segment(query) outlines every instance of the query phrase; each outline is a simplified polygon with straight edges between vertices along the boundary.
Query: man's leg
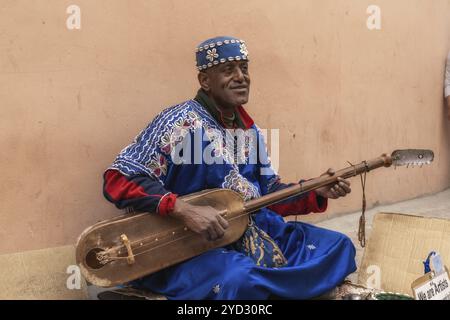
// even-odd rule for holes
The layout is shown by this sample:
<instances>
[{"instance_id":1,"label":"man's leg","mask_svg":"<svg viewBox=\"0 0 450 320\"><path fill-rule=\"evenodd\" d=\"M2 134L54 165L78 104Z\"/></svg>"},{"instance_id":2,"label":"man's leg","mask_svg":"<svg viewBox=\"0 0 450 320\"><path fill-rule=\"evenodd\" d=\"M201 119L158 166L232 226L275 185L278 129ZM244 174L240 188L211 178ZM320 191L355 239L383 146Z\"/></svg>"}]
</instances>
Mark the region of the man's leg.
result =
<instances>
[{"instance_id":1,"label":"man's leg","mask_svg":"<svg viewBox=\"0 0 450 320\"><path fill-rule=\"evenodd\" d=\"M255 266L252 259L236 251L223 248L217 248L209 251L201 255L179 264L133 282L129 284L136 289L147 290L164 295L169 299L265 299L269 296L269 292L262 287L258 285L258 277L253 273Z\"/></svg>"}]
</instances>

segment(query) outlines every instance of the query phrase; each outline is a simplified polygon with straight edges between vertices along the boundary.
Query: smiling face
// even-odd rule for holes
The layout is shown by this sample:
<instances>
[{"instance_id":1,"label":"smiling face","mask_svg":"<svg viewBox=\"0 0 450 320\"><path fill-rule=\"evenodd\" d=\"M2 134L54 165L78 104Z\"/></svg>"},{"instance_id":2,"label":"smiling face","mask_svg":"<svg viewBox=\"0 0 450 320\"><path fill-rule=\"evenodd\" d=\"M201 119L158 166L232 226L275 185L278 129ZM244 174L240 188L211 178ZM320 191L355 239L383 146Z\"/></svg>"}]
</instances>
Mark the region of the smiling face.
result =
<instances>
[{"instance_id":1,"label":"smiling face","mask_svg":"<svg viewBox=\"0 0 450 320\"><path fill-rule=\"evenodd\" d=\"M248 70L248 61L232 61L217 65L199 73L198 78L200 84L203 90L207 93L209 97L213 99L217 106L223 109L233 109L248 102L250 85L250 78Z\"/></svg>"}]
</instances>

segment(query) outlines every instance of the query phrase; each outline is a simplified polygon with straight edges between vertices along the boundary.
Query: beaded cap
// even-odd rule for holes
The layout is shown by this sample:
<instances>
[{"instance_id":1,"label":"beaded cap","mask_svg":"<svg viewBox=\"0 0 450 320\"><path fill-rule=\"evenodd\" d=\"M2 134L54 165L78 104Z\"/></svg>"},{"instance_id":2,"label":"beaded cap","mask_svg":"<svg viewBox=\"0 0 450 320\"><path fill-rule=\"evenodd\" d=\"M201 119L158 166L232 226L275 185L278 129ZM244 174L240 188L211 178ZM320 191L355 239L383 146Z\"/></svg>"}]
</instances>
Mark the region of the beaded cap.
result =
<instances>
[{"instance_id":1,"label":"beaded cap","mask_svg":"<svg viewBox=\"0 0 450 320\"><path fill-rule=\"evenodd\" d=\"M195 50L196 58L196 66L199 71L204 70L220 63L224 63L228 61L233 61L248 60L248 52L244 41L233 37L225 36L221 36L219 37L211 38L201 43Z\"/></svg>"}]
</instances>

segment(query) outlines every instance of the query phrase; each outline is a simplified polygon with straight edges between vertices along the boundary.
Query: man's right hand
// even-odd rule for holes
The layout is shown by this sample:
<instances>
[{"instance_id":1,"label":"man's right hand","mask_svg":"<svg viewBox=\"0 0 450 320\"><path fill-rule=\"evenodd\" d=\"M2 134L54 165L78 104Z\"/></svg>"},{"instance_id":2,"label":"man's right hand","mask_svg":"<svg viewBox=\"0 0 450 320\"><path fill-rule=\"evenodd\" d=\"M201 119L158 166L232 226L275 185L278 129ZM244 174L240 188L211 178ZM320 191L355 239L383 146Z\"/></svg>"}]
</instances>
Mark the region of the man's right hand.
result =
<instances>
[{"instance_id":1,"label":"man's right hand","mask_svg":"<svg viewBox=\"0 0 450 320\"><path fill-rule=\"evenodd\" d=\"M180 199L177 199L173 211L170 215L178 219L182 220L189 229L204 236L206 240L213 241L222 238L229 225L227 220L221 216L218 210L210 206L198 206L192 205Z\"/></svg>"}]
</instances>

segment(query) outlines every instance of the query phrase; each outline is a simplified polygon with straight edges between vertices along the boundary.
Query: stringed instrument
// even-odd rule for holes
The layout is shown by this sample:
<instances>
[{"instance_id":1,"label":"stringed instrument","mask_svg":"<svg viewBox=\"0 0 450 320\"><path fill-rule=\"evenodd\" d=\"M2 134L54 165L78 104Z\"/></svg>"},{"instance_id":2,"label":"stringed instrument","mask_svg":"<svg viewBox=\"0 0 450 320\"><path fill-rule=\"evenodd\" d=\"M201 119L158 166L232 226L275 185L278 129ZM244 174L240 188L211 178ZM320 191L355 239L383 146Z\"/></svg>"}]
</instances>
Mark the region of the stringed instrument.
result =
<instances>
[{"instance_id":1,"label":"stringed instrument","mask_svg":"<svg viewBox=\"0 0 450 320\"><path fill-rule=\"evenodd\" d=\"M211 249L225 246L238 240L244 233L248 225L250 214L291 197L300 195L324 186L336 183L339 176L345 179L382 167L430 164L434 157L432 150L421 150L409 149L395 151L390 155L384 154L380 157L341 169L332 176L321 176L264 196L244 202L243 198L237 192L227 189L211 189L180 197L184 201L194 205L208 205L219 211L229 224L224 236L220 239L213 241L208 240L184 226L181 221L171 217L162 217L158 215L149 213L126 214L96 224L83 231L78 240L76 247L76 260L85 279L95 285L102 287L110 287L137 279L201 254Z\"/></svg>"}]
</instances>

